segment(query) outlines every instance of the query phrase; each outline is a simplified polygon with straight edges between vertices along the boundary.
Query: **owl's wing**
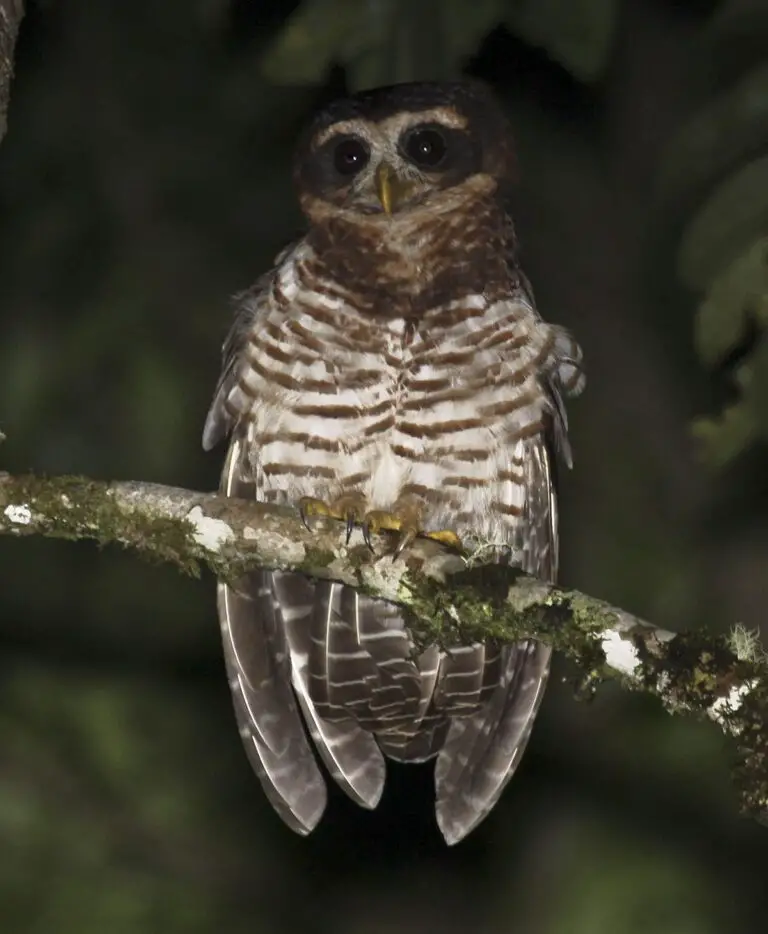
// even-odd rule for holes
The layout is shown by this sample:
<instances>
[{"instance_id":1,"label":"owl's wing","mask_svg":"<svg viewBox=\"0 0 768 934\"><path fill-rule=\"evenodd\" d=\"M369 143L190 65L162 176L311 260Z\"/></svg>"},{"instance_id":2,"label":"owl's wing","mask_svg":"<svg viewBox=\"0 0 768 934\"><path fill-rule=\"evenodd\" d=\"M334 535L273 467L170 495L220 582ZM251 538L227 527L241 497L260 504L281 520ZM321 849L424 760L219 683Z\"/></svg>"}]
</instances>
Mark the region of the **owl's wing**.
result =
<instances>
[{"instance_id":1,"label":"owl's wing","mask_svg":"<svg viewBox=\"0 0 768 934\"><path fill-rule=\"evenodd\" d=\"M282 606L273 573L258 571L246 574L233 584L218 584L218 608L226 666L238 726L248 758L275 810L291 828L304 835L313 829L325 809L327 793L326 786L306 734L292 687L292 666ZM249 468L247 422L239 423L238 377L242 351L249 334L266 310L270 276L264 277L236 299L236 318L222 349L223 367L203 432L203 448L209 450L231 433L231 440L222 475L220 489L228 496L256 499L256 479Z\"/></svg>"},{"instance_id":2,"label":"owl's wing","mask_svg":"<svg viewBox=\"0 0 768 934\"><path fill-rule=\"evenodd\" d=\"M273 274L269 273L259 279L251 288L235 297L235 318L222 347L222 368L203 430L202 444L204 451L209 451L231 434L238 420L237 401L237 381L242 352L251 331L266 314ZM221 481L224 486L225 472Z\"/></svg>"},{"instance_id":3,"label":"owl's wing","mask_svg":"<svg viewBox=\"0 0 768 934\"><path fill-rule=\"evenodd\" d=\"M235 583L218 585L218 605L225 657L238 725L249 759L276 811L292 829L305 834L317 824L326 804L326 786L305 731L302 714L315 745L335 781L358 804L371 808L377 804L384 785L384 759L373 737L348 718L342 723L332 723L319 717L309 696L310 663L318 652L316 632L339 631L335 623L335 602L331 596L349 590L332 584L316 584L295 573L272 571L249 573ZM260 479L246 416L254 400L239 382L245 343L257 336L269 307L271 274L237 299L237 316L223 348L223 369L205 425L202 445L208 450L229 434L231 439L220 488L228 496L259 499ZM342 659L344 646L331 642L335 663ZM315 618L327 614L327 621Z\"/></svg>"},{"instance_id":4,"label":"owl's wing","mask_svg":"<svg viewBox=\"0 0 768 934\"><path fill-rule=\"evenodd\" d=\"M543 696L549 671L551 649L543 644L528 640L502 649L502 675L482 712L474 716L452 720L446 740L437 760L435 772L437 822L448 844L457 843L479 824L494 806L521 759ZM550 450L546 437L538 436L517 442L511 455L526 466L526 493L523 520L515 530L515 539L511 543L522 556L522 569L543 579L555 580L557 572L558 538L556 492ZM552 418L559 418L558 410L553 407Z\"/></svg>"},{"instance_id":5,"label":"owl's wing","mask_svg":"<svg viewBox=\"0 0 768 934\"><path fill-rule=\"evenodd\" d=\"M326 803L326 786L307 738L291 685L292 677L291 652L288 644L282 604L275 590L276 581L273 573L257 571L248 574L232 585L220 583L218 587L218 605L225 660L238 726L248 757L272 805L285 822L297 832L305 834L312 830L322 816ZM231 496L254 498L254 486L241 475L243 438L234 437L231 443L222 478L222 491Z\"/></svg>"}]
</instances>

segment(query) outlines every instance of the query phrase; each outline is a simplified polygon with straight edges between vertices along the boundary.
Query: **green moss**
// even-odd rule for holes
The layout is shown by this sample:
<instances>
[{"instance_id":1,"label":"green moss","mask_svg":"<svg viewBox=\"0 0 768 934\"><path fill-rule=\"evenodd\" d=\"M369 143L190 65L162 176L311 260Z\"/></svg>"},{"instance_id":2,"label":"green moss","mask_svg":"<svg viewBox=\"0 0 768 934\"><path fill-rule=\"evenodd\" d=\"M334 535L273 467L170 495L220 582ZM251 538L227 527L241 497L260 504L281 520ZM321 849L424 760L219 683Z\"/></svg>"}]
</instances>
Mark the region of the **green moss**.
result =
<instances>
[{"instance_id":1,"label":"green moss","mask_svg":"<svg viewBox=\"0 0 768 934\"><path fill-rule=\"evenodd\" d=\"M570 595L566 593L553 594L543 605L515 607L508 602L509 589L521 578L521 572L511 567L489 565L472 569L453 575L445 585L411 570L404 580L402 597L412 612L411 626L417 643L421 645L436 643L444 647L453 644L492 639L501 642L540 636L577 663L582 671L588 671L593 682L602 678L605 656L595 635L608 625L606 620L594 613L588 614L585 607L576 608Z\"/></svg>"},{"instance_id":2,"label":"green moss","mask_svg":"<svg viewBox=\"0 0 768 934\"><path fill-rule=\"evenodd\" d=\"M744 699L737 711L727 717L730 726L736 737L736 762L733 772L733 778L739 797L742 812L768 825L768 724L765 719L768 708L768 685L764 676Z\"/></svg>"},{"instance_id":3,"label":"green moss","mask_svg":"<svg viewBox=\"0 0 768 934\"><path fill-rule=\"evenodd\" d=\"M308 546L305 551L305 558L298 570L307 573L320 569L327 568L336 560L336 556L332 550L324 549L320 547Z\"/></svg>"},{"instance_id":4,"label":"green moss","mask_svg":"<svg viewBox=\"0 0 768 934\"><path fill-rule=\"evenodd\" d=\"M739 662L731 651L726 638L714 637L711 633L695 631L681 634L668 641L655 643L646 633L638 634L632 639L641 662L639 675L645 690L659 694L659 684L663 683L663 694L666 699L678 705L704 709L729 690L732 684L741 680L744 663Z\"/></svg>"},{"instance_id":5,"label":"green moss","mask_svg":"<svg viewBox=\"0 0 768 934\"><path fill-rule=\"evenodd\" d=\"M735 739L736 762L733 773L742 812L768 823L768 723L766 719L768 708L768 680L763 664L735 657L728 637L715 637L705 632L681 633L668 642L655 645L638 636L634 641L642 662L641 679L646 690L661 696L666 704L703 713L720 698L726 697L733 686L749 683L754 685L745 695L736 709L730 712L724 707L721 715L729 732Z\"/></svg>"},{"instance_id":6,"label":"green moss","mask_svg":"<svg viewBox=\"0 0 768 934\"><path fill-rule=\"evenodd\" d=\"M348 563L353 570L358 571L364 567L370 566L372 558L372 553L369 547L363 543L358 545L349 546L347 550L346 559Z\"/></svg>"},{"instance_id":7,"label":"green moss","mask_svg":"<svg viewBox=\"0 0 768 934\"><path fill-rule=\"evenodd\" d=\"M152 561L170 562L186 574L199 576L199 568L191 523L182 518L155 517L139 510L127 510L116 502L108 485L74 476L50 477L29 475L5 481L3 489L3 500L7 503L27 503L33 511L32 531L44 531L55 537L73 540L87 538L94 540L101 546L116 541L130 546Z\"/></svg>"}]
</instances>

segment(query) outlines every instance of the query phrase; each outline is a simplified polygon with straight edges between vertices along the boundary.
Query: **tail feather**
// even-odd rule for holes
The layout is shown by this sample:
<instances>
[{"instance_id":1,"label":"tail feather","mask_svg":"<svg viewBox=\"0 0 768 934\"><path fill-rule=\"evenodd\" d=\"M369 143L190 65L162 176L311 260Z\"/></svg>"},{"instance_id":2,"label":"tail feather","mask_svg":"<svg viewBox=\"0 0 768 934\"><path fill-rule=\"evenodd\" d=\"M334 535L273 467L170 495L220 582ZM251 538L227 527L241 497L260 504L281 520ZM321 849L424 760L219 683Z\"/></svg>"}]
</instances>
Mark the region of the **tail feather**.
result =
<instances>
[{"instance_id":1,"label":"tail feather","mask_svg":"<svg viewBox=\"0 0 768 934\"><path fill-rule=\"evenodd\" d=\"M440 670L442 653L435 644L426 648L415 660L420 676L421 695L416 713L411 721L378 735L379 744L384 752L393 759L405 762L424 762L435 756L441 747L448 729L449 722L443 713L435 707L435 690Z\"/></svg>"},{"instance_id":2,"label":"tail feather","mask_svg":"<svg viewBox=\"0 0 768 934\"><path fill-rule=\"evenodd\" d=\"M376 732L395 728L400 724L411 724L417 716L422 698L422 682L413 647L399 610L393 606L366 597L345 586L342 590L342 610L344 617L356 630L359 647L366 652L374 665L377 675L369 707L369 728Z\"/></svg>"},{"instance_id":3,"label":"tail feather","mask_svg":"<svg viewBox=\"0 0 768 934\"><path fill-rule=\"evenodd\" d=\"M383 757L372 735L358 724L349 710L325 704L335 721L321 714L314 692L325 688L325 696L334 699L327 689L328 680L320 677L311 667L317 656L324 665L337 646L332 639L330 651L319 652L315 629L318 603L314 588L326 586L314 584L299 575L272 571L274 594L283 608L284 625L293 675L293 684L311 736L332 778L353 801L367 808L374 808L380 799L385 781L385 766ZM327 601L328 606L333 604L332 593ZM328 610L325 620L332 615Z\"/></svg>"},{"instance_id":4,"label":"tail feather","mask_svg":"<svg viewBox=\"0 0 768 934\"><path fill-rule=\"evenodd\" d=\"M495 643L488 643L485 647L485 656L483 670L483 680L480 692L479 702L482 705L489 701L493 695L504 675L504 667L505 659L502 646Z\"/></svg>"},{"instance_id":5,"label":"tail feather","mask_svg":"<svg viewBox=\"0 0 768 934\"><path fill-rule=\"evenodd\" d=\"M353 623L344 618L342 604L344 588L337 584L319 582L313 585L313 602L308 659L308 675L309 695L319 716L329 720L345 720L365 714L369 707L373 691L378 678L376 667L367 651L361 648Z\"/></svg>"},{"instance_id":6,"label":"tail feather","mask_svg":"<svg viewBox=\"0 0 768 934\"><path fill-rule=\"evenodd\" d=\"M435 691L435 703L447 717L459 717L477 712L483 686L485 666L485 645L477 644L452 648L444 653L440 666L440 672Z\"/></svg>"},{"instance_id":7,"label":"tail feather","mask_svg":"<svg viewBox=\"0 0 768 934\"><path fill-rule=\"evenodd\" d=\"M537 711L542 699L549 669L551 649L539 643L525 642L506 649L506 671L488 703L475 716L453 719L435 767L436 809L438 824L447 842L452 844L462 839L481 822L494 806L514 771L526 746Z\"/></svg>"},{"instance_id":8,"label":"tail feather","mask_svg":"<svg viewBox=\"0 0 768 934\"><path fill-rule=\"evenodd\" d=\"M340 723L332 723L322 719L317 713L308 695L305 682L298 675L293 681L310 734L331 776L338 786L356 803L369 809L375 808L380 800L386 778L384 758L373 736L351 720Z\"/></svg>"}]
</instances>

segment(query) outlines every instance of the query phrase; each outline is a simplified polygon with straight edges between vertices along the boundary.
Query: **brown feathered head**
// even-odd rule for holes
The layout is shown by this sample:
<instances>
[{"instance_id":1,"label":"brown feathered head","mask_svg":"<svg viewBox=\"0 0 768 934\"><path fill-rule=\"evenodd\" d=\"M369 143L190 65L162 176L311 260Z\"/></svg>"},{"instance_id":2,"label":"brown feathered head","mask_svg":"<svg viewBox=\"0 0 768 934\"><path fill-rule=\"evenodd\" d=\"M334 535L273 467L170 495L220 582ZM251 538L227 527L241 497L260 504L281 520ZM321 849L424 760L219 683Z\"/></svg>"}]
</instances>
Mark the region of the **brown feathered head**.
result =
<instances>
[{"instance_id":1,"label":"brown feathered head","mask_svg":"<svg viewBox=\"0 0 768 934\"><path fill-rule=\"evenodd\" d=\"M303 135L296 152L294 176L303 210L311 220L332 213L345 212L390 218L439 202L443 208L497 192L504 193L513 179L514 169L511 127L501 107L489 89L476 82L432 82L393 85L364 92L335 101L318 114Z\"/></svg>"}]
</instances>

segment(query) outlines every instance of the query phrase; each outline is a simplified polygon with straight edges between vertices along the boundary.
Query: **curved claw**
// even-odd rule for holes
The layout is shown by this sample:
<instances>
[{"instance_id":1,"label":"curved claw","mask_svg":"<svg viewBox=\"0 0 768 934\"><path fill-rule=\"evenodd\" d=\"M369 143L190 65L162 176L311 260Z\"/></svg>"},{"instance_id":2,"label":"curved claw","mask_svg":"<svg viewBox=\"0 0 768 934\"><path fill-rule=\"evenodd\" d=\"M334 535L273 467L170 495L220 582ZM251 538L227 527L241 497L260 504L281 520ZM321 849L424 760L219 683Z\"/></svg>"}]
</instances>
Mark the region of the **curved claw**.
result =
<instances>
[{"instance_id":1,"label":"curved claw","mask_svg":"<svg viewBox=\"0 0 768 934\"><path fill-rule=\"evenodd\" d=\"M300 517L304 525L308 531L313 531L308 521L310 517L323 516L333 516L331 508L321 500L311 497L302 497L299 501L298 506Z\"/></svg>"},{"instance_id":2,"label":"curved claw","mask_svg":"<svg viewBox=\"0 0 768 934\"><path fill-rule=\"evenodd\" d=\"M363 495L355 492L343 494L329 503L313 497L303 497L299 500L298 507L302 522L308 530L312 530L308 520L312 517L324 517L344 521L346 530L346 544L348 544L355 526L360 522L365 510L365 499Z\"/></svg>"},{"instance_id":3,"label":"curved claw","mask_svg":"<svg viewBox=\"0 0 768 934\"><path fill-rule=\"evenodd\" d=\"M372 534L382 531L390 531L399 533L393 555L393 561L399 557L405 549L409 547L420 532L419 515L412 507L389 510L375 510L367 513L363 521L363 533L364 539L369 548L374 551L371 539Z\"/></svg>"},{"instance_id":4,"label":"curved claw","mask_svg":"<svg viewBox=\"0 0 768 934\"><path fill-rule=\"evenodd\" d=\"M393 562L398 559L401 555L413 542L419 533L419 529L412 526L402 526L396 547L392 557Z\"/></svg>"},{"instance_id":5,"label":"curved claw","mask_svg":"<svg viewBox=\"0 0 768 934\"><path fill-rule=\"evenodd\" d=\"M299 515L303 525L308 531L312 531L309 521L310 511L307 507L309 507L304 498L298 504Z\"/></svg>"},{"instance_id":6,"label":"curved claw","mask_svg":"<svg viewBox=\"0 0 768 934\"><path fill-rule=\"evenodd\" d=\"M376 534L382 531L399 531L402 529L404 520L396 511L390 512L383 510L374 510L369 512L365 515L362 523L362 527L364 540L371 551L375 553L371 539L372 534Z\"/></svg>"}]
</instances>

